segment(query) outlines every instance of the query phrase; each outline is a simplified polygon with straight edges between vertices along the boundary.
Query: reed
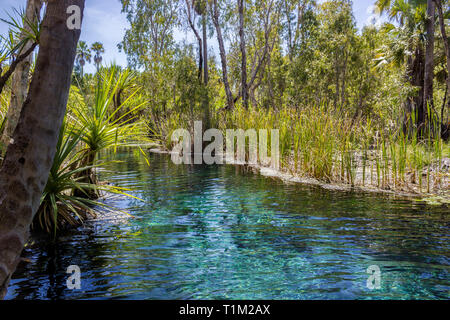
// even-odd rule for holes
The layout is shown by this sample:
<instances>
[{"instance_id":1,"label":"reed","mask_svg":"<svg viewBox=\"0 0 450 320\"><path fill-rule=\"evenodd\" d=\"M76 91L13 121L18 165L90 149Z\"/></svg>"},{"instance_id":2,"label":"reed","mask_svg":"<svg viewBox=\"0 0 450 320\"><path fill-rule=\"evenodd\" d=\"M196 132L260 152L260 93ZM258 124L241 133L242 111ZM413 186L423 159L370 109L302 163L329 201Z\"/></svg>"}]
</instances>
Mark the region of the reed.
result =
<instances>
[{"instance_id":1,"label":"reed","mask_svg":"<svg viewBox=\"0 0 450 320\"><path fill-rule=\"evenodd\" d=\"M238 105L233 110L217 112L213 121L225 134L225 129L255 129L259 135L259 129L280 129L280 159L281 169L295 175L305 176L328 182L341 182L352 186L369 184L384 189L396 189L412 183L422 190L422 173L427 174L427 191L430 193L434 180L436 185L440 175L430 169L434 163L439 169L446 144L433 133L426 141L419 139L414 127L407 135L401 130L386 130L378 124L374 125L370 119L359 120L358 124L342 110L334 111L328 110L326 105L296 108L285 107L278 109L251 106L248 110ZM172 131L181 126L189 127L190 121L186 116L175 113L167 116L163 124L154 123L153 127L160 128L160 137L167 137ZM271 152L269 134L269 157ZM165 147L171 146L166 140ZM411 180L406 178L410 174Z\"/></svg>"}]
</instances>

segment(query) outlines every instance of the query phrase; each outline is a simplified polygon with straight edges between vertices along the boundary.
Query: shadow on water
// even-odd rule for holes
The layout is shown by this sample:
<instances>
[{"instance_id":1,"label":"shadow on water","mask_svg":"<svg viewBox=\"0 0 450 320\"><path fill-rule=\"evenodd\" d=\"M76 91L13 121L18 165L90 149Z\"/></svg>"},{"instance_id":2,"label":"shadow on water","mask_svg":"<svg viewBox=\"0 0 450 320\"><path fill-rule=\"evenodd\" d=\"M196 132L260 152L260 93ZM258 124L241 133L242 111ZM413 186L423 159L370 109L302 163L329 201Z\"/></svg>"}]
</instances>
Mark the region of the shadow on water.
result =
<instances>
[{"instance_id":1,"label":"shadow on water","mask_svg":"<svg viewBox=\"0 0 450 320\"><path fill-rule=\"evenodd\" d=\"M449 219L446 210L385 196L324 190L318 187L284 183L247 172L232 166L175 166L167 155L151 154L149 168L137 151L126 150L114 156L124 162L108 164L100 176L111 183L134 189L133 194L145 200L116 198L105 201L128 211L136 218L131 219L90 221L83 227L60 236L56 244L50 244L42 238L26 249L25 255L31 262L21 264L13 278L7 298L14 299L336 299L448 299L450 290L449 275ZM68 265L78 265L82 273L82 290L68 290L66 286ZM367 267L377 265L381 270L381 290L367 289Z\"/></svg>"}]
</instances>

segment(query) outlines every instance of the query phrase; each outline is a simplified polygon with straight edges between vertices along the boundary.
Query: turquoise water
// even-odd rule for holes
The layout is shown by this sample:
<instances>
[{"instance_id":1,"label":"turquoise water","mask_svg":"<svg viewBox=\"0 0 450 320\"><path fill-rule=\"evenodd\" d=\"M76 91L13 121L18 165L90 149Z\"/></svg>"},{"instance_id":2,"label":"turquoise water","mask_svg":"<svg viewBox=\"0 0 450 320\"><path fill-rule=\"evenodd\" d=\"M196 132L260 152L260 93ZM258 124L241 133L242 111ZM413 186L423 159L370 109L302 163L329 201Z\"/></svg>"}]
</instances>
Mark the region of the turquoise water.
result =
<instances>
[{"instance_id":1,"label":"turquoise water","mask_svg":"<svg viewBox=\"0 0 450 320\"><path fill-rule=\"evenodd\" d=\"M56 245L39 238L24 252L30 262L21 264L12 280L7 299L317 299L450 299L450 228L448 212L444 209L431 209L422 204L376 195L327 191L317 187L289 184L243 171L237 166L175 166L167 155L150 155L151 167L134 152L124 152L119 155L124 162L111 164L101 174L102 178L120 186L134 188L134 194L145 201L117 198L107 201L129 211L135 218L92 221L85 226L60 237ZM66 289L66 267L77 264L81 270L82 290ZM367 267L377 264L381 271L381 289L367 289Z\"/></svg>"}]
</instances>

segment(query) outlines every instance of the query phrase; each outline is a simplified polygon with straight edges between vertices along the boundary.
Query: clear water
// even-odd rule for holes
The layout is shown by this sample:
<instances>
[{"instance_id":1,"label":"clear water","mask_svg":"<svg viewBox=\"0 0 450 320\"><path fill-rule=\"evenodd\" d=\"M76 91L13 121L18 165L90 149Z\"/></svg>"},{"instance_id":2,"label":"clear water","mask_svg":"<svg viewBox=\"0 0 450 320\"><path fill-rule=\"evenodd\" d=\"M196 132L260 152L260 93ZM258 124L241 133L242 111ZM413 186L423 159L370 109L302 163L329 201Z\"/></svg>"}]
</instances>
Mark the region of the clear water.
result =
<instances>
[{"instance_id":1,"label":"clear water","mask_svg":"<svg viewBox=\"0 0 450 320\"><path fill-rule=\"evenodd\" d=\"M24 252L31 262L21 264L12 280L7 299L316 299L450 299L450 229L448 209L431 209L421 204L376 195L327 191L316 187L283 183L276 180L245 172L234 166L175 166L166 155L151 155L151 167L133 151L120 153L123 163L110 164L102 177L112 183L135 189L134 194L144 200L116 199L108 201L134 214L135 218L115 221L110 219L89 222L86 226L61 236L56 245L40 238ZM82 273L82 290L70 290L66 288L68 265L79 265ZM367 289L367 267L377 264L381 271L381 290Z\"/></svg>"}]
</instances>

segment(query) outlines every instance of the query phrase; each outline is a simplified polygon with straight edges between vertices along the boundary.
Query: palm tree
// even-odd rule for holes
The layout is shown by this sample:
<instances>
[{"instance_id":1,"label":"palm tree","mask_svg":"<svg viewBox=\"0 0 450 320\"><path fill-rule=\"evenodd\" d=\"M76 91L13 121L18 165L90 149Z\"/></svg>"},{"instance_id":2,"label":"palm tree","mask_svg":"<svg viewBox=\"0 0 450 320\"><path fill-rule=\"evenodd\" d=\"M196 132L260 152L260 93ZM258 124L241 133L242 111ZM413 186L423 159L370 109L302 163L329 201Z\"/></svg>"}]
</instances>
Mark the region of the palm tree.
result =
<instances>
[{"instance_id":1,"label":"palm tree","mask_svg":"<svg viewBox=\"0 0 450 320\"><path fill-rule=\"evenodd\" d=\"M408 97L406 103L404 130L408 129L408 122L417 127L415 128L423 128L425 124L425 119L427 107L424 103L425 74L426 44L427 0L377 0L376 6L380 14L386 12L390 20L395 20L400 26L386 25L396 39L390 49L392 60L399 64L406 63L406 78L410 85L418 88L418 92L413 96ZM410 120L415 117L415 124Z\"/></svg>"},{"instance_id":2,"label":"palm tree","mask_svg":"<svg viewBox=\"0 0 450 320\"><path fill-rule=\"evenodd\" d=\"M96 42L92 44L91 49L95 54L94 58L94 62L96 66L97 71L98 73L102 60L102 55L105 51L105 50L102 43L98 42Z\"/></svg>"},{"instance_id":3,"label":"palm tree","mask_svg":"<svg viewBox=\"0 0 450 320\"><path fill-rule=\"evenodd\" d=\"M77 48L77 55L76 59L81 69L81 78L83 78L84 74L84 67L86 63L87 62L91 63L91 51L88 47L85 41L79 41Z\"/></svg>"},{"instance_id":4,"label":"palm tree","mask_svg":"<svg viewBox=\"0 0 450 320\"><path fill-rule=\"evenodd\" d=\"M58 139L66 108L69 93L71 77L76 54L76 45L80 36L81 30L69 30L65 23L61 23L61 17L67 17L67 8L72 5L77 5L83 13L85 0L60 0L58 1L48 1L39 43L40 48L31 85L19 119L18 125L13 135L15 143L9 144L0 173L0 299L5 296L9 281L20 259L20 255L27 240L31 223L40 205L41 197L46 184L56 151Z\"/></svg>"},{"instance_id":5,"label":"palm tree","mask_svg":"<svg viewBox=\"0 0 450 320\"><path fill-rule=\"evenodd\" d=\"M208 40L207 31L207 24L208 0L195 0L193 3L195 12L202 17L202 25L203 47L203 80L205 88L205 93L203 99L203 119L204 131L210 127L210 116L208 90L209 75L208 64L208 47L207 38Z\"/></svg>"}]
</instances>

